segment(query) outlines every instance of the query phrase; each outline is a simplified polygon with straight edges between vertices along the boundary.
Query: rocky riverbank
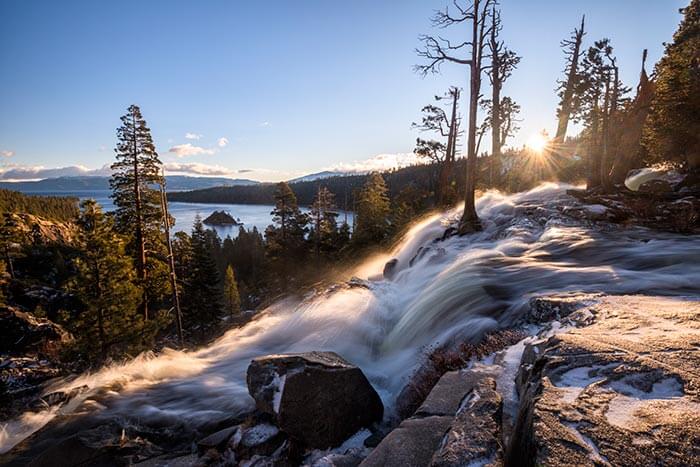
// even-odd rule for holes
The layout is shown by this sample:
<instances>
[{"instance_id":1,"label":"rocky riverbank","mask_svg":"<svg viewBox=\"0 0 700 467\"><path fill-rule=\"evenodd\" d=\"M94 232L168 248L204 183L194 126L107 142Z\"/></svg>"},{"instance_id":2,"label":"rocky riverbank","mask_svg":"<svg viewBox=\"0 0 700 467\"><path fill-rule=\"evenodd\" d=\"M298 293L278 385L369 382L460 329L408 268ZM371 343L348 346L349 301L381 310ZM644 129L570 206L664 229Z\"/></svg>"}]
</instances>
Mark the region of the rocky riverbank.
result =
<instances>
[{"instance_id":1,"label":"rocky riverbank","mask_svg":"<svg viewBox=\"0 0 700 467\"><path fill-rule=\"evenodd\" d=\"M232 418L229 425L211 426L190 449L182 441L196 432L162 433L156 428L133 430L83 420L79 414L58 419L0 459L9 465L140 465L144 466L205 465L417 466L500 465L692 465L700 457L700 375L696 372L700 358L700 299L646 296L561 295L532 299L529 312L518 329L531 335L494 353L479 355L465 362L463 368L444 373L415 411L397 425L382 417L383 407L375 391L359 369L336 354L320 352L262 357L252 361L248 371L248 388L256 403L256 410L244 416Z\"/></svg>"}]
</instances>

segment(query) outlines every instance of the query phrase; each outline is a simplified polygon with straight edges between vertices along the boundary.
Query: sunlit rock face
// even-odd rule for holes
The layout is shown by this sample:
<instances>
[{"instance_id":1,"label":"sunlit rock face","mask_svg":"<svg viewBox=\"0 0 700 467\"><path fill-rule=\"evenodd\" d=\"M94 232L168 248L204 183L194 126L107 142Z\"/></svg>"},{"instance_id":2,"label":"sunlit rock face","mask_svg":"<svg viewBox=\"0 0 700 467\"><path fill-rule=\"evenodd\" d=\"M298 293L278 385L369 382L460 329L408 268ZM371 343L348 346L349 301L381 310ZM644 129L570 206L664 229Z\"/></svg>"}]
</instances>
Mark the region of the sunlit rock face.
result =
<instances>
[{"instance_id":1,"label":"sunlit rock face","mask_svg":"<svg viewBox=\"0 0 700 467\"><path fill-rule=\"evenodd\" d=\"M700 456L700 405L698 364L700 360L700 301L680 298L633 296L606 297L584 300L584 306L568 315L577 327L526 347L518 376L520 409L508 461L513 465L645 465L693 465ZM557 307L561 300L555 299L550 309Z\"/></svg>"}]
</instances>

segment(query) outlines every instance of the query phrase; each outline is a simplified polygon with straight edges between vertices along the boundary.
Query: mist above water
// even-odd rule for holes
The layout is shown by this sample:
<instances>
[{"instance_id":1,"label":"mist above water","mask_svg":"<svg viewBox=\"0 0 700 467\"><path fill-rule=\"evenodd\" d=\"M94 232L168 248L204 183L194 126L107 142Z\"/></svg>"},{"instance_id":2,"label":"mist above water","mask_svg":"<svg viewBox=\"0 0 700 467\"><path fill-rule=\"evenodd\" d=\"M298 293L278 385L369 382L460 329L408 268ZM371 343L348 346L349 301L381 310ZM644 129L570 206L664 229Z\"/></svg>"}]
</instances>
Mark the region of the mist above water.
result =
<instances>
[{"instance_id":1,"label":"mist above water","mask_svg":"<svg viewBox=\"0 0 700 467\"><path fill-rule=\"evenodd\" d=\"M87 385L90 389L60 411L67 412L87 399L94 399L94 415L159 427L183 423L202 426L247 410L254 404L246 389L245 372L251 359L266 354L330 349L362 368L389 408L419 361L426 346L449 343L456 340L478 341L484 333L514 324L521 317L531 296L566 291L684 295L700 293L700 242L698 238L609 225L593 225L561 215L560 210L577 202L565 194L566 185L546 184L530 191L508 196L489 191L478 199L477 207L485 228L481 233L438 241L447 227L458 220L459 209L432 216L416 224L389 255L370 259L354 273L367 282L342 284L304 300L287 299L272 305L246 326L232 330L204 349L190 352L166 351L158 356L143 355L130 362L53 386L48 392ZM0 437L0 452L5 451L55 416L57 411L26 415L8 425ZM398 258L397 272L392 282L379 278L386 259Z\"/></svg>"}]
</instances>

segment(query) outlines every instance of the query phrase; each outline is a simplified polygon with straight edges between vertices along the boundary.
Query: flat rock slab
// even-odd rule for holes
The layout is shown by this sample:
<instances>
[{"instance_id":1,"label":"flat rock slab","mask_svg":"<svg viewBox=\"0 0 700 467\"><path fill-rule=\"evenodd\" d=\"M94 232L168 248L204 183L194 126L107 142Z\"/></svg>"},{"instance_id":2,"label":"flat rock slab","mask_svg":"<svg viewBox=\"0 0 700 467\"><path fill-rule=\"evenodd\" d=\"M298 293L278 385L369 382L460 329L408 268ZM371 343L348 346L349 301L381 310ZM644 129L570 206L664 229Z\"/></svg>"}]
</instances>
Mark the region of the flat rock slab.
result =
<instances>
[{"instance_id":1,"label":"flat rock slab","mask_svg":"<svg viewBox=\"0 0 700 467\"><path fill-rule=\"evenodd\" d=\"M414 416L421 417L434 415L441 416L454 416L457 412L465 397L478 383L481 376L468 371L451 371L444 374L433 388L423 403L417 410Z\"/></svg>"},{"instance_id":2,"label":"flat rock slab","mask_svg":"<svg viewBox=\"0 0 700 467\"><path fill-rule=\"evenodd\" d=\"M434 453L438 448L445 434L449 429L454 419L454 416L426 416L406 419L395 429L385 437L382 441L360 465L362 467L422 467L430 465Z\"/></svg>"},{"instance_id":3,"label":"flat rock slab","mask_svg":"<svg viewBox=\"0 0 700 467\"><path fill-rule=\"evenodd\" d=\"M451 426L434 455L431 462L431 467L453 467L477 465L484 466L503 466L503 450L501 444L501 428L503 404L501 395L496 391L496 381L488 376L480 379L463 400L458 410Z\"/></svg>"},{"instance_id":4,"label":"flat rock slab","mask_svg":"<svg viewBox=\"0 0 700 467\"><path fill-rule=\"evenodd\" d=\"M385 437L361 465L370 467L379 466L411 467L440 466L463 466L475 462L479 465L501 465L503 457L500 441L502 402L501 397L496 391L496 382L483 373L465 370L447 372L443 375L413 416L405 420Z\"/></svg>"},{"instance_id":5,"label":"flat rock slab","mask_svg":"<svg viewBox=\"0 0 700 467\"><path fill-rule=\"evenodd\" d=\"M700 464L700 301L694 299L636 296L603 296L570 314L572 322L588 324L556 335L533 351L525 352L518 379L521 407L508 460L509 465L592 465L677 466Z\"/></svg>"}]
</instances>

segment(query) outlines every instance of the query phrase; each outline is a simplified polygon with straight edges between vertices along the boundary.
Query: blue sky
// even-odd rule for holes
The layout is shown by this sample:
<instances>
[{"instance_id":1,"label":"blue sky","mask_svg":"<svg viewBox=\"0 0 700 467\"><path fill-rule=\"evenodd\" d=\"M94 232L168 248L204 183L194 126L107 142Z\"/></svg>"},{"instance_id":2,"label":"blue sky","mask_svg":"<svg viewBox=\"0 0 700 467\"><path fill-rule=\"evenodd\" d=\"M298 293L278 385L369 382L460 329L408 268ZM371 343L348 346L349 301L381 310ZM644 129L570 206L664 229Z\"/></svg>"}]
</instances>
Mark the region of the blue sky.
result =
<instances>
[{"instance_id":1,"label":"blue sky","mask_svg":"<svg viewBox=\"0 0 700 467\"><path fill-rule=\"evenodd\" d=\"M434 0L170 1L74 1L0 0L0 179L37 178L66 173L93 173L112 161L118 120L130 103L139 104L151 128L161 157L172 173L221 175L274 181L325 169L375 167L409 159L417 133L410 124L420 118L420 108L452 84L467 88L467 69L458 65L445 65L442 74L421 78L412 71L419 34L432 32L428 17L447 2ZM554 89L564 63L558 44L587 14L587 45L602 37L609 37L616 49L624 82L636 86L642 48L649 48L651 65L661 56L663 41L669 41L680 19L678 11L688 0L589 0L585 1L529 0L502 0L503 39L524 58L505 89L522 107L521 131L511 144L520 145L543 127L553 133L557 100Z\"/></svg>"}]
</instances>

